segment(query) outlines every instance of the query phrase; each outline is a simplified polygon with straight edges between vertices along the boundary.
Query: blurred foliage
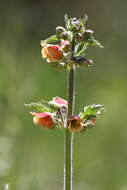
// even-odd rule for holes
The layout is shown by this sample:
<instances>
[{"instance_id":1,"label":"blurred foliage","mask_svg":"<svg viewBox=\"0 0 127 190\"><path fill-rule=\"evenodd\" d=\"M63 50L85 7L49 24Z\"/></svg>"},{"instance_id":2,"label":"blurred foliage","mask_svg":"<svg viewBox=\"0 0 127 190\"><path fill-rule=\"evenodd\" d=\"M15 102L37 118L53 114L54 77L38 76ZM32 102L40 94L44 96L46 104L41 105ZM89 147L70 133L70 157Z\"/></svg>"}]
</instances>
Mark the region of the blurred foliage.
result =
<instances>
[{"instance_id":1,"label":"blurred foliage","mask_svg":"<svg viewBox=\"0 0 127 190\"><path fill-rule=\"evenodd\" d=\"M8 1L1 1L0 10L1 15L0 20L1 25L0 34L0 113L1 117L0 144L0 183L1 187L5 184L10 184L10 189L17 190L38 190L42 189L49 190L53 190L62 189L63 167L63 133L60 131L46 131L36 127L32 123L32 119L27 112L24 106L24 102L27 103L42 99L50 99L54 96L58 96L66 98L66 92L67 72L59 72L47 65L43 64L40 53L40 40L44 39L53 34L56 26L64 24L64 14L67 13L70 17L73 16L79 17L88 14L89 18L89 25L95 32L96 38L100 40L104 46L104 49L90 48L87 53L96 63L94 67L85 71L78 69L77 74L76 106L75 113L79 112L84 105L97 103L104 104L108 111L98 120L96 128L88 131L80 135L75 135L75 147L74 160L75 170L74 174L75 182L75 189L82 190L123 190L127 189L127 150L126 146L127 142L127 129L126 125L127 121L127 111L126 107L127 101L126 95L127 91L126 85L127 77L126 51L127 31L126 19L127 15L127 0L109 0L105 1L97 0L93 1L85 0L74 1L70 0L39 0L35 1L31 0L20 0Z\"/></svg>"}]
</instances>

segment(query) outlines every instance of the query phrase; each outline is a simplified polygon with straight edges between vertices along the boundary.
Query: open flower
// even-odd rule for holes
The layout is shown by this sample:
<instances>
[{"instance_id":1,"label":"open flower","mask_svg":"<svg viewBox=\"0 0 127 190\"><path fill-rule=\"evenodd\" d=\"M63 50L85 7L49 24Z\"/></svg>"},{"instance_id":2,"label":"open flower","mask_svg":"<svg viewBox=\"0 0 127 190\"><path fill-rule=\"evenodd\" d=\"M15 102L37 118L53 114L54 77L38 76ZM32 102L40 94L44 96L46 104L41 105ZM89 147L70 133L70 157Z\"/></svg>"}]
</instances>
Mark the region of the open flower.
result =
<instances>
[{"instance_id":1,"label":"open flower","mask_svg":"<svg viewBox=\"0 0 127 190\"><path fill-rule=\"evenodd\" d=\"M71 132L81 132L83 130L82 121L80 117L81 116L76 115L74 116L70 116L67 123L68 127Z\"/></svg>"},{"instance_id":2,"label":"open flower","mask_svg":"<svg viewBox=\"0 0 127 190\"><path fill-rule=\"evenodd\" d=\"M62 57L63 54L62 53L61 47L59 45L55 45L47 44L43 47L42 46L41 55L42 53L42 58L46 59L48 60L46 61L50 63L59 61Z\"/></svg>"},{"instance_id":3,"label":"open flower","mask_svg":"<svg viewBox=\"0 0 127 190\"><path fill-rule=\"evenodd\" d=\"M51 113L47 112L39 113L35 112L31 112L31 114L33 117L33 123L38 126L42 127L46 129L50 129L53 128L54 124L53 115L52 117Z\"/></svg>"}]
</instances>

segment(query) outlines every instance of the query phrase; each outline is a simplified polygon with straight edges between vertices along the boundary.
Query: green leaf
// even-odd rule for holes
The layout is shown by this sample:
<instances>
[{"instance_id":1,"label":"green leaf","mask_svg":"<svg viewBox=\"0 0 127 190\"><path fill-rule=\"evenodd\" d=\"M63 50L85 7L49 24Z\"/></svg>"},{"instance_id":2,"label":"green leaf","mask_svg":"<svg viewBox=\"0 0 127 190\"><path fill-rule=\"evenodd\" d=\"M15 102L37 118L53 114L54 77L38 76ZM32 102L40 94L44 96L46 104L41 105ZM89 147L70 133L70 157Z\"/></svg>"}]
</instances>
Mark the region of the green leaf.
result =
<instances>
[{"instance_id":1,"label":"green leaf","mask_svg":"<svg viewBox=\"0 0 127 190\"><path fill-rule=\"evenodd\" d=\"M41 42L41 44L46 43L52 43L58 41L59 41L59 40L56 35L54 35L48 38L49 39L43 40Z\"/></svg>"},{"instance_id":2,"label":"green leaf","mask_svg":"<svg viewBox=\"0 0 127 190\"><path fill-rule=\"evenodd\" d=\"M67 15L66 13L64 17L65 21L65 25L68 30L69 27L69 20Z\"/></svg>"},{"instance_id":3,"label":"green leaf","mask_svg":"<svg viewBox=\"0 0 127 190\"><path fill-rule=\"evenodd\" d=\"M86 14L85 16L82 20L82 24L85 25L88 19L88 16Z\"/></svg>"},{"instance_id":4,"label":"green leaf","mask_svg":"<svg viewBox=\"0 0 127 190\"><path fill-rule=\"evenodd\" d=\"M82 42L78 44L77 44L75 48L75 55L78 56L84 56L86 51L89 44L87 43Z\"/></svg>"},{"instance_id":5,"label":"green leaf","mask_svg":"<svg viewBox=\"0 0 127 190\"><path fill-rule=\"evenodd\" d=\"M55 112L57 109L58 108L54 105L50 103L52 101L48 102L44 100L41 100L42 104L48 108L48 110L49 108L51 112Z\"/></svg>"},{"instance_id":6,"label":"green leaf","mask_svg":"<svg viewBox=\"0 0 127 190\"><path fill-rule=\"evenodd\" d=\"M97 40L93 39L91 43L91 45L102 48L104 48L103 44L102 46L101 43Z\"/></svg>"},{"instance_id":7,"label":"green leaf","mask_svg":"<svg viewBox=\"0 0 127 190\"><path fill-rule=\"evenodd\" d=\"M105 111L105 109L103 105L98 104L94 104L92 105L91 105L84 107L82 111L79 113L81 114L79 114L82 119L87 119L93 115L96 117L98 117L101 113Z\"/></svg>"},{"instance_id":8,"label":"green leaf","mask_svg":"<svg viewBox=\"0 0 127 190\"><path fill-rule=\"evenodd\" d=\"M45 105L40 102L34 103L36 102L33 102L29 104L24 104L30 111L39 112L51 112L51 109L50 108L45 106Z\"/></svg>"},{"instance_id":9,"label":"green leaf","mask_svg":"<svg viewBox=\"0 0 127 190\"><path fill-rule=\"evenodd\" d=\"M80 52L83 47L84 43L80 42L81 43L76 44L75 49L75 54L77 57L78 52Z\"/></svg>"},{"instance_id":10,"label":"green leaf","mask_svg":"<svg viewBox=\"0 0 127 190\"><path fill-rule=\"evenodd\" d=\"M88 43L90 45L98 47L103 48L103 47L99 41L94 39L93 35L92 35L87 38L89 39L85 39Z\"/></svg>"}]
</instances>

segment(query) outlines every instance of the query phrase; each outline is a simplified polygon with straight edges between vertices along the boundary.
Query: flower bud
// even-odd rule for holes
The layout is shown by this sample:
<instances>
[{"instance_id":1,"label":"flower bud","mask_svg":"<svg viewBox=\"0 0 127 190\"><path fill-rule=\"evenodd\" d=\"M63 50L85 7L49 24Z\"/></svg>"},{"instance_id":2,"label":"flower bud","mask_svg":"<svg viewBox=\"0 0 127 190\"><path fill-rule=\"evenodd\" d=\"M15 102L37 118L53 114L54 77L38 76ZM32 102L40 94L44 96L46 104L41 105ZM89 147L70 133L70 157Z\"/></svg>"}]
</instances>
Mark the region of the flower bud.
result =
<instances>
[{"instance_id":1,"label":"flower bud","mask_svg":"<svg viewBox=\"0 0 127 190\"><path fill-rule=\"evenodd\" d=\"M79 32L84 31L84 27L81 22L82 21L75 18L71 18L73 19L70 19L69 28L70 30L76 33Z\"/></svg>"},{"instance_id":2,"label":"flower bud","mask_svg":"<svg viewBox=\"0 0 127 190\"><path fill-rule=\"evenodd\" d=\"M60 39L67 40L68 38L68 34L69 36L68 32L63 32L62 34L61 32Z\"/></svg>"},{"instance_id":3,"label":"flower bud","mask_svg":"<svg viewBox=\"0 0 127 190\"><path fill-rule=\"evenodd\" d=\"M94 31L92 30L87 30L86 29L85 34L89 34L90 35L94 34Z\"/></svg>"},{"instance_id":4,"label":"flower bud","mask_svg":"<svg viewBox=\"0 0 127 190\"><path fill-rule=\"evenodd\" d=\"M81 116L75 115L77 116L70 116L67 123L68 127L71 132L81 132L83 130L82 121L80 117Z\"/></svg>"},{"instance_id":5,"label":"flower bud","mask_svg":"<svg viewBox=\"0 0 127 190\"><path fill-rule=\"evenodd\" d=\"M89 66L87 67L94 65L94 62L91 60L87 59L84 64L86 64L86 66Z\"/></svg>"},{"instance_id":6,"label":"flower bud","mask_svg":"<svg viewBox=\"0 0 127 190\"><path fill-rule=\"evenodd\" d=\"M61 41L60 45L63 51L67 53L69 50L70 52L71 46L70 44L69 41L65 40L61 40Z\"/></svg>"},{"instance_id":7,"label":"flower bud","mask_svg":"<svg viewBox=\"0 0 127 190\"><path fill-rule=\"evenodd\" d=\"M75 37L77 41L80 41L84 39L84 38L83 34L79 33L77 33Z\"/></svg>"},{"instance_id":8,"label":"flower bud","mask_svg":"<svg viewBox=\"0 0 127 190\"><path fill-rule=\"evenodd\" d=\"M63 32L66 32L65 28L61 26L57 26L59 27L56 27L56 35L60 36Z\"/></svg>"},{"instance_id":9,"label":"flower bud","mask_svg":"<svg viewBox=\"0 0 127 190\"><path fill-rule=\"evenodd\" d=\"M52 116L51 113L47 112L40 113L32 112L31 113L33 117L33 123L38 126L42 127L46 129L50 129L53 128L54 124L54 121Z\"/></svg>"},{"instance_id":10,"label":"flower bud","mask_svg":"<svg viewBox=\"0 0 127 190\"><path fill-rule=\"evenodd\" d=\"M68 102L65 100L59 97L55 97L52 99L53 100L48 103L52 105L53 105L58 108L62 108L63 107L67 108Z\"/></svg>"},{"instance_id":11,"label":"flower bud","mask_svg":"<svg viewBox=\"0 0 127 190\"><path fill-rule=\"evenodd\" d=\"M85 67L83 68L88 67L89 67L95 64L94 63L93 61L80 56L81 57L76 57L75 60L80 67Z\"/></svg>"},{"instance_id":12,"label":"flower bud","mask_svg":"<svg viewBox=\"0 0 127 190\"><path fill-rule=\"evenodd\" d=\"M91 41L93 39L91 39L94 33L94 31L90 30L86 30L84 34L83 33L84 39L85 40Z\"/></svg>"},{"instance_id":13,"label":"flower bud","mask_svg":"<svg viewBox=\"0 0 127 190\"><path fill-rule=\"evenodd\" d=\"M62 55L62 51L59 45L53 45L47 44L42 48L41 52L42 56L42 58L47 59L47 62L52 63L50 62L55 62L59 61L62 57L63 53Z\"/></svg>"}]
</instances>

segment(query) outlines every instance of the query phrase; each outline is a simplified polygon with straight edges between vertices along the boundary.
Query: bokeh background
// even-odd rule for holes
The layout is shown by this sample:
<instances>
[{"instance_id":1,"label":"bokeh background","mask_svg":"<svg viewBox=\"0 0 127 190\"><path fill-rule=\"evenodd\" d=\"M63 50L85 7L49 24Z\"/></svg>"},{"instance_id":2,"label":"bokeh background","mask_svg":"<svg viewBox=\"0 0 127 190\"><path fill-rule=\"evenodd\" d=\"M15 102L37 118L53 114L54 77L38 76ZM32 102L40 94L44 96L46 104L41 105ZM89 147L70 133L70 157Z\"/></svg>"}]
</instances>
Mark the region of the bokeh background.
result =
<instances>
[{"instance_id":1,"label":"bokeh background","mask_svg":"<svg viewBox=\"0 0 127 190\"><path fill-rule=\"evenodd\" d=\"M80 17L87 13L89 17L88 26L95 31L95 37L102 42L105 47L104 49L94 48L89 48L87 54L89 58L93 59L96 64L91 70L77 70L76 108L74 113L78 113L84 105L95 103L105 104L107 111L98 121L97 127L82 134L75 136L74 144L75 148L74 157L74 180L75 190L127 190L127 91L127 24L126 20L127 16L127 0L111 0L77 0L17 0L11 1L3 0L0 6L0 105L0 183L1 189L3 184L10 184L10 190L58 190L62 189L63 181L63 163L64 159L63 144L64 134L60 131L46 131L34 126L31 117L24 106L24 102L38 101L43 98L49 100L54 96L59 96L66 98L67 84L67 71L59 72L47 65L42 63L40 52L40 40L46 38L54 33L56 25L64 25L64 14L66 13L71 17Z\"/></svg>"}]
</instances>

